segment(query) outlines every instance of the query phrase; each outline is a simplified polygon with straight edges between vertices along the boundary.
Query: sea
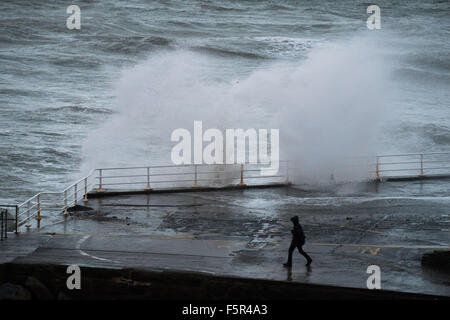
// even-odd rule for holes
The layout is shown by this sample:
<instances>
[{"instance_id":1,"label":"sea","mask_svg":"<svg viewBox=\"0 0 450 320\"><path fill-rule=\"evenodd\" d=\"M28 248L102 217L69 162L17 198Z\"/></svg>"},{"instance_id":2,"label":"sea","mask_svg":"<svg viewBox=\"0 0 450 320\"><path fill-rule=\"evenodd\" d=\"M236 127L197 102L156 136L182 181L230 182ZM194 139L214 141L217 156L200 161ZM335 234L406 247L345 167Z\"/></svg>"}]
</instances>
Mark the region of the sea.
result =
<instances>
[{"instance_id":1,"label":"sea","mask_svg":"<svg viewBox=\"0 0 450 320\"><path fill-rule=\"evenodd\" d=\"M178 128L193 130L193 121L202 120L204 128L277 128L280 134L282 156L297 159L307 167L315 163L326 163L340 157L423 152L449 152L450 146L450 1L396 1L378 0L374 3L364 1L315 1L223 0L97 1L1 0L0 6L0 203L18 203L41 191L58 192L94 168L121 166L171 164L171 133ZM449 184L448 180L434 183L424 196L449 197ZM73 13L66 10L73 3L80 8L80 29L68 29L67 22ZM367 21L372 14L367 8L375 4L380 8L380 29L368 28Z\"/></svg>"}]
</instances>

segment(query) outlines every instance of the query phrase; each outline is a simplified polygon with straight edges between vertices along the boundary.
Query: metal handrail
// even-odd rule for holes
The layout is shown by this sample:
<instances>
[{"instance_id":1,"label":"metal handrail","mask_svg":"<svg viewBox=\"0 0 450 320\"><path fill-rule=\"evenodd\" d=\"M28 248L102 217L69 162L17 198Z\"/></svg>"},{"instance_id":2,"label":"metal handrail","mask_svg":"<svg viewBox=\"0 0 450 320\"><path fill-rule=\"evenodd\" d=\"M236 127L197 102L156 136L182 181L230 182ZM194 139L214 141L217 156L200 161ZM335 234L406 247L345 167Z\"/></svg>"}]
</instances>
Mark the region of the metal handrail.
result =
<instances>
[{"instance_id":1,"label":"metal handrail","mask_svg":"<svg viewBox=\"0 0 450 320\"><path fill-rule=\"evenodd\" d=\"M406 156L423 155L444 155L442 154L450 155L450 152L426 152L422 153L410 153L385 155L379 155L376 157L393 157Z\"/></svg>"},{"instance_id":2,"label":"metal handrail","mask_svg":"<svg viewBox=\"0 0 450 320\"><path fill-rule=\"evenodd\" d=\"M131 185L143 185L145 190L152 190L152 186L164 184L182 184L191 183L191 187L198 188L200 183L207 187L209 182L231 183L235 180L239 180L238 186L246 186L246 181L254 179L284 179L284 183L289 183L289 173L302 168L299 163L293 165L290 160L281 160L278 174L272 175L258 175L250 174L261 170L263 166L271 163L265 162L234 164L192 164L122 167L98 168L91 170L88 175L78 180L60 192L40 192L18 205L0 205L0 207L15 207L16 233L19 231L19 227L35 217L39 228L41 217L41 211L44 207L45 210L54 209L68 215L67 208L78 205L79 201L87 202L89 193L93 191L98 192L104 192L103 187L108 186ZM450 160L431 158L446 155L450 156L450 152L434 152L430 153L417 153L381 155L373 157L363 157L368 160L374 159L374 162L370 161L361 165L342 165L346 167L367 167L367 173L368 177L375 174L375 180L379 181L392 176L391 174L413 171L417 171L417 177L423 177L432 170L445 170L450 168L446 163L450 164ZM120 171L145 170L141 173L125 174ZM176 179L177 176L191 176L193 179ZM398 157L414 157L411 159L397 160ZM165 169L173 170L171 172L160 171ZM439 163L445 164L441 166L435 166ZM119 181L111 181L112 179L119 179ZM427 166L427 164L434 164L434 166ZM174 168L181 172L173 171ZM108 172L114 175L104 174ZM135 179L145 177L146 179ZM105 183L104 179L109 181Z\"/></svg>"},{"instance_id":3,"label":"metal handrail","mask_svg":"<svg viewBox=\"0 0 450 320\"><path fill-rule=\"evenodd\" d=\"M104 170L102 171L111 170L128 170L141 169L152 168L154 169L163 168L188 167L201 166L209 166L213 165L218 166L237 166L241 164L239 163L233 163L229 164L225 163L219 164L220 163L216 164L190 164L166 165L146 166L124 167L111 167L94 169L94 171L97 170ZM260 165L269 164L271 163L266 161L266 162L260 161L262 162L247 162L244 164L251 165ZM289 161L291 160L280 160L280 163Z\"/></svg>"},{"instance_id":4,"label":"metal handrail","mask_svg":"<svg viewBox=\"0 0 450 320\"><path fill-rule=\"evenodd\" d=\"M3 241L3 239L7 239L8 221L8 212L9 211L0 209L0 241Z\"/></svg>"},{"instance_id":5,"label":"metal handrail","mask_svg":"<svg viewBox=\"0 0 450 320\"><path fill-rule=\"evenodd\" d=\"M8 220L10 220L8 214L9 214L8 210L2 210L2 208L15 208L16 210L16 218L12 220L18 221L17 220L17 205L4 205L0 204L0 229L0 238L1 240L9 238L7 234L8 230Z\"/></svg>"},{"instance_id":6,"label":"metal handrail","mask_svg":"<svg viewBox=\"0 0 450 320\"><path fill-rule=\"evenodd\" d=\"M0 204L0 208L15 208L15 229L16 235L18 232L18 220L19 210L18 205L2 204Z\"/></svg>"},{"instance_id":7,"label":"metal handrail","mask_svg":"<svg viewBox=\"0 0 450 320\"><path fill-rule=\"evenodd\" d=\"M407 171L418 171L417 177L425 177L427 173L428 175L430 170L443 170L450 169L450 156L450 152L434 152L430 153L411 153L407 154L385 155L381 155L376 157L375 173L375 179L380 182L382 179L381 173L385 173L388 172L392 173L397 172L399 173ZM413 159L405 161L395 161L395 159L400 157L412 157ZM449 156L447 159L427 159L430 157L441 156L443 155ZM438 163L447 164L449 165L435 166L427 166L427 164L436 164ZM395 158L392 160L387 162L380 159ZM407 167L397 167L400 165L411 165ZM386 178L392 177L391 175Z\"/></svg>"},{"instance_id":8,"label":"metal handrail","mask_svg":"<svg viewBox=\"0 0 450 320\"><path fill-rule=\"evenodd\" d=\"M24 223L29 222L32 218L36 218L38 228L40 227L41 213L42 206L46 204L46 209L54 208L58 211L67 213L67 209L73 204L75 205L83 198L87 200L87 194L95 187L96 183L87 183L90 178L91 180L96 169L92 169L89 174L67 187L61 192L41 192L29 198L25 201L17 205L0 205L0 207L15 207L16 209L15 222L16 220L15 228L15 232L19 234L19 229ZM40 200L44 196L56 196L62 198L63 206L52 203L54 204L47 207L47 202ZM28 223L26 226L28 228L32 226ZM24 211L20 210L25 208ZM70 200L71 204L68 204Z\"/></svg>"}]
</instances>

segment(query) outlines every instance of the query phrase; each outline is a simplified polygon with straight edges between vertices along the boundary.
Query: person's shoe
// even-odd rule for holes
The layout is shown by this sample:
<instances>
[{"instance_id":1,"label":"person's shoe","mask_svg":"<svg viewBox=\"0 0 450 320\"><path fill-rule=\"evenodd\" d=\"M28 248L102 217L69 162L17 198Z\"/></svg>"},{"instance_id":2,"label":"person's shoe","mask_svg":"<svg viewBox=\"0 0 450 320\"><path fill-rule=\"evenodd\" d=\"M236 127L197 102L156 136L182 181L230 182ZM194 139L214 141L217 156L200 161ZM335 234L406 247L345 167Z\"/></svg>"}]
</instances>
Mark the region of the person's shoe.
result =
<instances>
[{"instance_id":1,"label":"person's shoe","mask_svg":"<svg viewBox=\"0 0 450 320\"><path fill-rule=\"evenodd\" d=\"M306 266L310 266L312 262L312 259L309 259L306 264Z\"/></svg>"},{"instance_id":2,"label":"person's shoe","mask_svg":"<svg viewBox=\"0 0 450 320\"><path fill-rule=\"evenodd\" d=\"M292 264L284 263L283 266L287 268L293 267L292 266Z\"/></svg>"}]
</instances>

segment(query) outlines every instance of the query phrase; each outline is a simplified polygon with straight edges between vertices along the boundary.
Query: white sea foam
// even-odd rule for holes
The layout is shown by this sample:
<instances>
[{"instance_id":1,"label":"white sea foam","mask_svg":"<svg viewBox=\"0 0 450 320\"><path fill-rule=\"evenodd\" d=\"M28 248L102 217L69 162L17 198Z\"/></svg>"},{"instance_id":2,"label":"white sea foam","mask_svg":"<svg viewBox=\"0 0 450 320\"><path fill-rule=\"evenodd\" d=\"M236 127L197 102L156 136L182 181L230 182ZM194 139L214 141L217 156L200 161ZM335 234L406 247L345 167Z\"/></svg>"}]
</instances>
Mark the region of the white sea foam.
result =
<instances>
[{"instance_id":1,"label":"white sea foam","mask_svg":"<svg viewBox=\"0 0 450 320\"><path fill-rule=\"evenodd\" d=\"M170 133L177 128L191 128L194 120L203 120L204 127L227 128L280 128L281 152L285 159L292 159L298 162L296 173L313 181L329 178L330 174L343 157L372 154L378 151L376 143L382 116L386 114L383 97L386 93L386 76L382 56L369 41L355 40L310 51L307 61L275 63L266 65L245 78L217 82L211 65L219 63L218 59L183 50L153 54L146 61L124 71L116 87L116 103L118 113L106 124L90 134L84 145L85 169L94 167L139 164L170 163ZM351 178L365 178L367 174L354 169L349 172L356 175Z\"/></svg>"}]
</instances>

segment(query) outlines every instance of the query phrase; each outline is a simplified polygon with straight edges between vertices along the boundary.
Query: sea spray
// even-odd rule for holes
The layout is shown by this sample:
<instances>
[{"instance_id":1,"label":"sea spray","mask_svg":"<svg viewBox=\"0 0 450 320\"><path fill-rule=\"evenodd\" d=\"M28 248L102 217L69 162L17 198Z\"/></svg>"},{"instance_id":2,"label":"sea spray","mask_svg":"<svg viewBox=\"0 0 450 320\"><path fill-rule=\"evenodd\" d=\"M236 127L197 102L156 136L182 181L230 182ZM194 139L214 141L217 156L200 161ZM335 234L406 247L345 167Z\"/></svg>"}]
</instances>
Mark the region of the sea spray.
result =
<instances>
[{"instance_id":1,"label":"sea spray","mask_svg":"<svg viewBox=\"0 0 450 320\"><path fill-rule=\"evenodd\" d=\"M124 70L115 88L117 113L101 127L90 134L84 144L84 169L102 166L116 166L169 164L172 145L170 138L171 132L178 128L190 128L195 120L201 120L206 127L224 128L280 128L280 134L282 159L293 160L292 176L308 182L326 182L330 178L365 179L369 176L367 170L345 170L345 177L338 171L344 164L342 160L361 155L372 155L380 151L377 141L378 131L386 112L383 96L387 94L386 69L378 49L369 41L359 39L344 43L332 44L311 50L307 59L263 64L261 68L244 78L218 79L212 66L221 62L216 58L184 50L152 54L147 60L129 69Z\"/></svg>"}]
</instances>

